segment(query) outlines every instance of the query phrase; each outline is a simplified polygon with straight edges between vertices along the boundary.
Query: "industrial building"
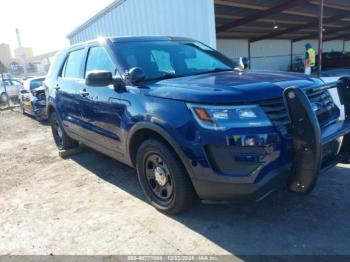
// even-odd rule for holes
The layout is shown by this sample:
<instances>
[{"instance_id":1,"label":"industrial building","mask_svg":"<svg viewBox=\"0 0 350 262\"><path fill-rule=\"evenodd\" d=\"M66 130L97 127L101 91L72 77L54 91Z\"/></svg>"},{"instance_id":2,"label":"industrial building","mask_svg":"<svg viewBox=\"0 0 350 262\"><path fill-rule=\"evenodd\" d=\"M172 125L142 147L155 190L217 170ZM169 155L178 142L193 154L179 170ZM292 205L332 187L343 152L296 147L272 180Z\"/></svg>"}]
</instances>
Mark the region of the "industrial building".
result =
<instances>
[{"instance_id":1,"label":"industrial building","mask_svg":"<svg viewBox=\"0 0 350 262\"><path fill-rule=\"evenodd\" d=\"M201 41L220 51L232 59L237 59L242 56L250 57L251 68L256 69L290 70L299 62L305 52L304 45L309 42L317 50L319 38L323 39L323 52L350 52L350 26L350 4L348 0L295 0L291 1L281 0L263 0L259 1L247 0L116 0L94 16L67 35L71 44L77 43L104 36L145 35L165 35L190 37Z\"/></svg>"},{"instance_id":2,"label":"industrial building","mask_svg":"<svg viewBox=\"0 0 350 262\"><path fill-rule=\"evenodd\" d=\"M1 43L0 46L0 63L7 68L11 62L12 60L11 54L10 47L9 45L5 43Z\"/></svg>"}]
</instances>

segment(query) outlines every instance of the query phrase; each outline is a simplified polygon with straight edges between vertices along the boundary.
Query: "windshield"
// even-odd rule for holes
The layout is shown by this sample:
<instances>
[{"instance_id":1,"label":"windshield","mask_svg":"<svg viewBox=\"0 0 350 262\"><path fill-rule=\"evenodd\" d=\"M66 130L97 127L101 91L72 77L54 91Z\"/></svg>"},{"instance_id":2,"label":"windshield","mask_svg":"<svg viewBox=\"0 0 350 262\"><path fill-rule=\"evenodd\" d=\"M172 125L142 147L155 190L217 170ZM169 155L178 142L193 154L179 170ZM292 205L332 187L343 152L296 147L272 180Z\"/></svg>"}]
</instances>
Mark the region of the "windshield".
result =
<instances>
[{"instance_id":1,"label":"windshield","mask_svg":"<svg viewBox=\"0 0 350 262\"><path fill-rule=\"evenodd\" d=\"M143 69L145 73L145 80L154 80L191 75L222 71L232 70L233 66L232 61L216 51L199 42L181 41L146 41L142 42L122 42L114 43L114 48L120 64L125 72L134 67L138 67Z\"/></svg>"},{"instance_id":2,"label":"windshield","mask_svg":"<svg viewBox=\"0 0 350 262\"><path fill-rule=\"evenodd\" d=\"M30 81L30 90L32 90L41 86L42 86L43 82L45 79L46 78L42 78L38 79L35 79Z\"/></svg>"}]
</instances>

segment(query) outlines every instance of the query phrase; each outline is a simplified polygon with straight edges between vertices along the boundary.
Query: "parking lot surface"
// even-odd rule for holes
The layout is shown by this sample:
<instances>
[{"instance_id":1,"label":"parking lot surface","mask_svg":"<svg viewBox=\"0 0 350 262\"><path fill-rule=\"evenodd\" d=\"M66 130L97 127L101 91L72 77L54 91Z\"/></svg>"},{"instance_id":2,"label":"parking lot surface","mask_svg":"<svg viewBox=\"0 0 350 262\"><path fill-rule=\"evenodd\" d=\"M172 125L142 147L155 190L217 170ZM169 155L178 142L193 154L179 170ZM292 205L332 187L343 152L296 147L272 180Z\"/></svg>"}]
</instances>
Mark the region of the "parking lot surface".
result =
<instances>
[{"instance_id":1,"label":"parking lot surface","mask_svg":"<svg viewBox=\"0 0 350 262\"><path fill-rule=\"evenodd\" d=\"M64 160L60 158L52 139L49 126L35 121L31 118L12 111L0 111L0 254L165 254L232 254L236 256L263 254L350 254L350 165L339 165L321 176L315 189L310 196L300 196L284 191L275 194L260 202L207 205L199 204L186 213L174 216L163 215L146 203L134 170L90 149Z\"/></svg>"}]
</instances>

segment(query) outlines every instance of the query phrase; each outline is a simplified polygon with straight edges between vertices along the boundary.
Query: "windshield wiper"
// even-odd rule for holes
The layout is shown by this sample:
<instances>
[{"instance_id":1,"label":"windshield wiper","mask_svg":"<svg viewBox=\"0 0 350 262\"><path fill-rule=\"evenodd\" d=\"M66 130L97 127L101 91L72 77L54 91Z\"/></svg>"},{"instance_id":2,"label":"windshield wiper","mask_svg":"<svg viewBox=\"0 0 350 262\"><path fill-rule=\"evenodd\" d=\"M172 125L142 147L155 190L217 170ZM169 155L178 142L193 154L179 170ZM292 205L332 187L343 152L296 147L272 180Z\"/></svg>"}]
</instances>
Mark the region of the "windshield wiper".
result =
<instances>
[{"instance_id":1,"label":"windshield wiper","mask_svg":"<svg viewBox=\"0 0 350 262\"><path fill-rule=\"evenodd\" d=\"M223 68L215 68L211 70L204 73L220 72L230 71L234 70L230 68L231 69Z\"/></svg>"},{"instance_id":2,"label":"windshield wiper","mask_svg":"<svg viewBox=\"0 0 350 262\"><path fill-rule=\"evenodd\" d=\"M233 71L233 69L217 68L207 71L195 73L187 74L183 74L179 75L168 73L170 74L165 74L162 76L154 78L146 79L144 80L147 81L151 81L164 80L169 79L182 77L189 76L204 74L212 73L216 72Z\"/></svg>"},{"instance_id":3,"label":"windshield wiper","mask_svg":"<svg viewBox=\"0 0 350 262\"><path fill-rule=\"evenodd\" d=\"M145 79L145 81L150 81L163 80L175 78L182 77L186 75L178 75L170 73L164 73L162 76L153 78Z\"/></svg>"},{"instance_id":4,"label":"windshield wiper","mask_svg":"<svg viewBox=\"0 0 350 262\"><path fill-rule=\"evenodd\" d=\"M207 71L200 72L192 74L193 75L197 75L206 74L218 72L233 71L235 70L233 69L228 69L220 68L217 68Z\"/></svg>"}]
</instances>

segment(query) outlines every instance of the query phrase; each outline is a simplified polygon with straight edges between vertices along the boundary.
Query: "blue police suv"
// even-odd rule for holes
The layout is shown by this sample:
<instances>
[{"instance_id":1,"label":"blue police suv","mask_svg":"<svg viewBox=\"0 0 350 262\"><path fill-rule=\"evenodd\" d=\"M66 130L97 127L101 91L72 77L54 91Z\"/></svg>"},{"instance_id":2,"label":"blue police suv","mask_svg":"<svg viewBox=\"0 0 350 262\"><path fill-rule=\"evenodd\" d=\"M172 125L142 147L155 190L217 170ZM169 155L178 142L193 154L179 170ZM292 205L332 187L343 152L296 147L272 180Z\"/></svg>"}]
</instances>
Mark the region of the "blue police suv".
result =
<instances>
[{"instance_id":1,"label":"blue police suv","mask_svg":"<svg viewBox=\"0 0 350 262\"><path fill-rule=\"evenodd\" d=\"M82 143L115 159L137 169L139 182L147 198L154 207L165 213L177 213L191 206L196 199L208 200L261 199L277 189L286 188L298 193L307 193L311 191L319 174L339 162L348 160L350 148L350 80L344 77L336 83L326 85L319 78L290 73L239 69L228 58L202 43L187 38L153 37L127 37L105 38L75 45L58 53L45 81L47 97L47 110L55 143L60 150L73 148ZM342 105L346 113L345 119L340 119L340 112L329 93L329 88L337 88Z\"/></svg>"}]
</instances>

